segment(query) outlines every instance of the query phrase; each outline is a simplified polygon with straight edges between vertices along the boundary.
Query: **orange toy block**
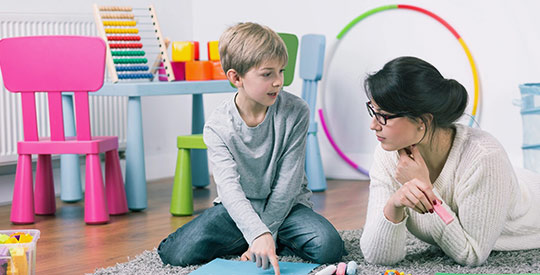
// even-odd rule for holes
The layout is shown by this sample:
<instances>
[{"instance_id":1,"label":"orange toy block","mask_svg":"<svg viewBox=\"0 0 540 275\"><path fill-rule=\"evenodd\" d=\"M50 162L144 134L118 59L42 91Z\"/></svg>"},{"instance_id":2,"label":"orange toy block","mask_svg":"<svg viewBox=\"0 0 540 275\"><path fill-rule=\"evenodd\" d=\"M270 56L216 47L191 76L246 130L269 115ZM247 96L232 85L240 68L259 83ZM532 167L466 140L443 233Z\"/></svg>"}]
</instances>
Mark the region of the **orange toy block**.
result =
<instances>
[{"instance_id":1,"label":"orange toy block","mask_svg":"<svg viewBox=\"0 0 540 275\"><path fill-rule=\"evenodd\" d=\"M212 79L217 80L226 80L227 78L224 72L220 61L210 61L212 64Z\"/></svg>"},{"instance_id":2,"label":"orange toy block","mask_svg":"<svg viewBox=\"0 0 540 275\"><path fill-rule=\"evenodd\" d=\"M209 61L187 61L185 64L185 80L188 81L194 81L211 80L212 78L212 63Z\"/></svg>"},{"instance_id":3,"label":"orange toy block","mask_svg":"<svg viewBox=\"0 0 540 275\"><path fill-rule=\"evenodd\" d=\"M207 43L208 55L208 59L211 61L219 61L220 59L218 43L218 41L210 41Z\"/></svg>"},{"instance_id":4,"label":"orange toy block","mask_svg":"<svg viewBox=\"0 0 540 275\"><path fill-rule=\"evenodd\" d=\"M175 41L173 42L172 43L172 61L181 62L191 61L195 60L195 46L193 42L189 41Z\"/></svg>"}]
</instances>

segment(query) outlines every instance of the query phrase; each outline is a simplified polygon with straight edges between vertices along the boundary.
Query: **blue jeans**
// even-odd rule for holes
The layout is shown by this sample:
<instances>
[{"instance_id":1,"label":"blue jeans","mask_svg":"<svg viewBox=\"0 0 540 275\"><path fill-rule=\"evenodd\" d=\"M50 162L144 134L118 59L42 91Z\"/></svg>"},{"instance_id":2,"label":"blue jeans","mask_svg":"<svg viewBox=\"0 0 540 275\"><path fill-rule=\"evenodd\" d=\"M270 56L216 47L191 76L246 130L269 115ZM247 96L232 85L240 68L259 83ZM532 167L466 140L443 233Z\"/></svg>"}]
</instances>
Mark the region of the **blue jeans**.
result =
<instances>
[{"instance_id":1,"label":"blue jeans","mask_svg":"<svg viewBox=\"0 0 540 275\"><path fill-rule=\"evenodd\" d=\"M232 219L221 203L206 210L202 214L178 229L162 241L158 248L158 253L163 263L178 266L201 264L226 255L240 255L248 249L248 244ZM281 255L288 254L294 254L305 260L321 264L338 262L346 253L343 241L331 223L323 217L304 205L296 204L278 230L277 253Z\"/></svg>"}]
</instances>

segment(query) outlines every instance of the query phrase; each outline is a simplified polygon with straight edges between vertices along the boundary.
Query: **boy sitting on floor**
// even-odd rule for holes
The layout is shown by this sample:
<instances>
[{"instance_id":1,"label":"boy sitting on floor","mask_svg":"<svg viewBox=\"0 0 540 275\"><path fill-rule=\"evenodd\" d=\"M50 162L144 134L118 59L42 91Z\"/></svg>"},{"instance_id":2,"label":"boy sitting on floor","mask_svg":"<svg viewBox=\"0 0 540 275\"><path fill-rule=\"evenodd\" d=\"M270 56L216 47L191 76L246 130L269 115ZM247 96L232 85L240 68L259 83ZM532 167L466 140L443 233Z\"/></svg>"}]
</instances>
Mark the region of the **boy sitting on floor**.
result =
<instances>
[{"instance_id":1,"label":"boy sitting on floor","mask_svg":"<svg viewBox=\"0 0 540 275\"><path fill-rule=\"evenodd\" d=\"M185 266L204 263L221 256L242 254L241 259L255 261L258 267L268 268L270 263L279 275L277 254L294 254L306 260L322 264L338 262L345 253L343 241L331 223L311 209L310 192L304 170L306 139L309 122L309 108L302 99L282 90L284 80L283 72L288 60L288 55L283 40L270 28L254 23L240 23L224 31L219 40L219 48L222 66L229 81L239 89L234 97L226 101L215 110L205 125L203 134L208 150L218 194L215 205L164 239L159 246L158 253L165 264Z\"/></svg>"}]
</instances>

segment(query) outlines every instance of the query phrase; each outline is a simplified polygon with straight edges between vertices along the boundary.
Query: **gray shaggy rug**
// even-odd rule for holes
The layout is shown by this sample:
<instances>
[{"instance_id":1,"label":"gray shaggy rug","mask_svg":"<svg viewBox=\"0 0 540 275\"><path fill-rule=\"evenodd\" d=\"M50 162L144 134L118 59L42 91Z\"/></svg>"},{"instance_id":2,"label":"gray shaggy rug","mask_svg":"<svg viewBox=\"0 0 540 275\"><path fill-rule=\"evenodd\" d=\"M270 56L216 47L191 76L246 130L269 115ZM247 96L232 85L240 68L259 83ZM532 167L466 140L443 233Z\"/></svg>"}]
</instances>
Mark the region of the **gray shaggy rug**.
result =
<instances>
[{"instance_id":1,"label":"gray shaggy rug","mask_svg":"<svg viewBox=\"0 0 540 275\"><path fill-rule=\"evenodd\" d=\"M485 274L540 274L540 249L521 251L502 252L496 251L492 253L484 265L477 267L465 267L457 264L443 253L441 249L425 243L410 235L407 242L407 255L404 260L393 266L386 266L374 265L366 263L360 249L360 237L362 230L339 231L345 243L349 255L342 258L345 263L354 259L359 265L357 274L380 274L388 269L395 269L406 274L419 275L428 274L433 275L439 272L444 273ZM94 274L102 275L107 274L188 274L200 266L177 267L168 265L164 266L155 248L151 251L147 250L126 262L117 264L111 267L96 269ZM284 256L279 258L280 261L303 262L299 257ZM313 270L312 274L324 268L325 264ZM239 257L229 257L233 260L239 260Z\"/></svg>"}]
</instances>

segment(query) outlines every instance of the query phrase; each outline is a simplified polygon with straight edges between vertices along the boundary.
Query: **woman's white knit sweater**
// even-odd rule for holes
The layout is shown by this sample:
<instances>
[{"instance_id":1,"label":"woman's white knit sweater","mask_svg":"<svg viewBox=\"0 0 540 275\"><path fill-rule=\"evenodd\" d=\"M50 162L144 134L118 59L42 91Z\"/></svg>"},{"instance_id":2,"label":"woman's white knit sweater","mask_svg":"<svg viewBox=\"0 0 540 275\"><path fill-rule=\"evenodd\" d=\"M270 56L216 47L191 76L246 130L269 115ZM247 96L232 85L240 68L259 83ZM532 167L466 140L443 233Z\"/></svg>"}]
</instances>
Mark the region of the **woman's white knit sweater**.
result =
<instances>
[{"instance_id":1,"label":"woman's white knit sweater","mask_svg":"<svg viewBox=\"0 0 540 275\"><path fill-rule=\"evenodd\" d=\"M383 209L388 200L401 186L394 177L398 158L397 151L387 152L378 146L375 153L374 162L370 172L371 181L366 223L361 239L361 248L367 262L392 265L405 257L406 231L410 231L413 235L426 242L438 246L450 257L458 263L466 265L478 265L484 262L492 250L515 250L540 248L540 175L525 170L516 177L512 166L504 149L494 137L484 131L457 124L456 134L447 160L439 176L433 184L435 193L443 202L443 206L454 217L454 221L446 225L437 214L420 214L406 207L406 218L396 225L385 218Z\"/></svg>"}]
</instances>

